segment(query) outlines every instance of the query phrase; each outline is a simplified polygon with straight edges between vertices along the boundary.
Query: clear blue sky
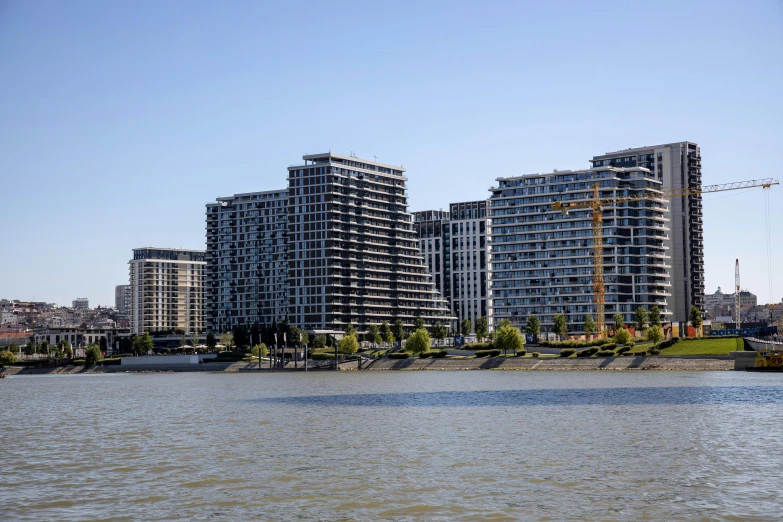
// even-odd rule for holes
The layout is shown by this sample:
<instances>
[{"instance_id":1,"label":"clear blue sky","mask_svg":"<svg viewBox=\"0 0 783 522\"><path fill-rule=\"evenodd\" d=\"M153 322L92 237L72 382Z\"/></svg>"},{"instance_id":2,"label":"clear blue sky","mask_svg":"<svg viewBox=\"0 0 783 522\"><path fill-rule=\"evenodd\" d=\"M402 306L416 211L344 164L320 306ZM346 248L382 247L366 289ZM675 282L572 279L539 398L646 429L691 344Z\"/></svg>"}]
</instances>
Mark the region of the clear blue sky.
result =
<instances>
[{"instance_id":1,"label":"clear blue sky","mask_svg":"<svg viewBox=\"0 0 783 522\"><path fill-rule=\"evenodd\" d=\"M131 248L149 245L204 249L204 204L220 195L285 187L286 166L300 161L303 154L332 150L404 165L409 174L411 210L446 208L449 202L485 198L496 177L587 166L592 155L628 147L687 140L701 144L705 184L782 175L783 142L783 5L780 1L538 2L372 2L0 1L0 194L3 242L0 257L0 297L66 303L77 297L89 297L92 304L113 304L114 285L127 283ZM768 301L763 194L757 191L705 198L705 245L707 292L733 286L735 256L740 258L744 285ZM780 267L783 187L772 189L773 265ZM773 278L775 301L783 297L783 271Z\"/></svg>"}]
</instances>

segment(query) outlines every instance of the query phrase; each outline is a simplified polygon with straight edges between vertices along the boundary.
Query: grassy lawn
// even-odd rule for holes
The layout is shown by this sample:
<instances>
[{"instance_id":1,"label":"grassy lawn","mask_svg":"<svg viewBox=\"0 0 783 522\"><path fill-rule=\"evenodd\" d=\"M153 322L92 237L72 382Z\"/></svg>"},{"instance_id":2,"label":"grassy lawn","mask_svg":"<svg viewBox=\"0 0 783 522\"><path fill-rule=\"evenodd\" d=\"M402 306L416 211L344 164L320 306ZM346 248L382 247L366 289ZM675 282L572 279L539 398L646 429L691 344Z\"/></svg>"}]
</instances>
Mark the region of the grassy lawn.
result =
<instances>
[{"instance_id":1,"label":"grassy lawn","mask_svg":"<svg viewBox=\"0 0 783 522\"><path fill-rule=\"evenodd\" d=\"M702 339L681 341L673 346L663 351L661 355L706 355L727 354L733 351L742 351L744 348L743 340L739 338L720 338L710 339L706 338Z\"/></svg>"}]
</instances>

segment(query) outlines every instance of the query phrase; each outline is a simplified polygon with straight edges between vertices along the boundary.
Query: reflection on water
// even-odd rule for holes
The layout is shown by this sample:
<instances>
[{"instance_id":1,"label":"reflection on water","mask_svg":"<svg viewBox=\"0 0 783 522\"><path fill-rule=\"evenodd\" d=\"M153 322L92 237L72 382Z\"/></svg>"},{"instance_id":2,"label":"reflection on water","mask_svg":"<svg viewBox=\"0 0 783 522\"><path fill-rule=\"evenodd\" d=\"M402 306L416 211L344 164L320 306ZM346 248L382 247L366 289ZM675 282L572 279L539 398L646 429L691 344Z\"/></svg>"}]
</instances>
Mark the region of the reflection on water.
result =
<instances>
[{"instance_id":1,"label":"reflection on water","mask_svg":"<svg viewBox=\"0 0 783 522\"><path fill-rule=\"evenodd\" d=\"M74 520L97 519L155 520L260 519L345 520L388 519L467 520L568 519L637 520L767 520L777 518L783 501L778 483L783 460L780 432L783 422L783 381L780 376L731 372L699 373L667 372L328 372L284 375L262 374L168 374L20 377L0 381L0 431L3 435L1 520Z\"/></svg>"},{"instance_id":2,"label":"reflection on water","mask_svg":"<svg viewBox=\"0 0 783 522\"><path fill-rule=\"evenodd\" d=\"M645 388L640 387L530 390L416 392L403 393L316 395L266 398L257 400L261 402L301 405L308 404L326 406L440 407L475 406L549 406L572 405L678 405L733 404L782 404L783 400L780 386L712 386L694 387L693 386Z\"/></svg>"}]
</instances>

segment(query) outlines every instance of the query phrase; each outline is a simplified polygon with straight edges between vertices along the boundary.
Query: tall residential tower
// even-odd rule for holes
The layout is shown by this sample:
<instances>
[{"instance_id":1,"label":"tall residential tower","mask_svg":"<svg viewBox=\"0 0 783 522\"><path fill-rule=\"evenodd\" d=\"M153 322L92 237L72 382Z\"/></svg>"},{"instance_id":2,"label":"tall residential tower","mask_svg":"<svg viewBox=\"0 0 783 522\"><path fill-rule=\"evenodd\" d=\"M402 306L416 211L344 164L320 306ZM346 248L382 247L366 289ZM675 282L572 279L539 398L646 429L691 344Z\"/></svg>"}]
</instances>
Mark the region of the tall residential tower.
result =
<instances>
[{"instance_id":1,"label":"tall residential tower","mask_svg":"<svg viewBox=\"0 0 783 522\"><path fill-rule=\"evenodd\" d=\"M678 322L688 322L690 307L694 305L704 312L704 269L702 195L693 195L668 200L667 205L670 209L670 233L666 243L671 258L673 287L669 307L672 313L671 320ZM622 150L592 157L592 167L644 167L650 169L665 188L695 188L702 185L700 147L694 142L681 142Z\"/></svg>"}]
</instances>

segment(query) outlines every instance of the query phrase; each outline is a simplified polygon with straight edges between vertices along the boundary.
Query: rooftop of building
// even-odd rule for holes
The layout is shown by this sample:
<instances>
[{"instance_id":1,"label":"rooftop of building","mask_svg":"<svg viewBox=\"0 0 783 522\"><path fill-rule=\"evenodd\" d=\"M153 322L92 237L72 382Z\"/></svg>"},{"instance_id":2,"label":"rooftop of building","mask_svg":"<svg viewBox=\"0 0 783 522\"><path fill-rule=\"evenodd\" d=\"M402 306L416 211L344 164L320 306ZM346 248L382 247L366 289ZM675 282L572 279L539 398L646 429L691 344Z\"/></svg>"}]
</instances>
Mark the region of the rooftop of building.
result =
<instances>
[{"instance_id":1,"label":"rooftop of building","mask_svg":"<svg viewBox=\"0 0 783 522\"><path fill-rule=\"evenodd\" d=\"M307 154L302 157L305 162L305 165L292 165L288 168L296 168L314 165L321 163L332 162L347 164L359 168L363 168L366 170L375 170L368 167L372 166L376 166L394 171L398 171L400 176L405 170L404 166L387 164L374 160L370 160L352 155L343 155L329 151L329 152L313 154ZM312 164L306 163L311 161Z\"/></svg>"},{"instance_id":2,"label":"rooftop of building","mask_svg":"<svg viewBox=\"0 0 783 522\"><path fill-rule=\"evenodd\" d=\"M598 159L602 159L606 157L613 156L618 154L635 153L652 149L658 148L662 148L674 146L691 145L698 146L695 142L685 141L675 142L663 144L654 145L650 146L644 146L625 149L619 150L620 151L607 152L602 155L597 155L592 158L593 160Z\"/></svg>"},{"instance_id":3,"label":"rooftop of building","mask_svg":"<svg viewBox=\"0 0 783 522\"><path fill-rule=\"evenodd\" d=\"M281 189L242 193L238 193L231 196L219 197L215 198L217 203L212 203L207 205L216 205L221 202L230 202L239 199L247 199L252 200L256 197L260 196L287 197L288 193L287 187Z\"/></svg>"},{"instance_id":4,"label":"rooftop of building","mask_svg":"<svg viewBox=\"0 0 783 522\"><path fill-rule=\"evenodd\" d=\"M166 251L188 253L205 253L205 250L200 250L180 248L173 248L161 247L149 246L147 247L133 248L133 252L149 250L154 251Z\"/></svg>"},{"instance_id":5,"label":"rooftop of building","mask_svg":"<svg viewBox=\"0 0 783 522\"><path fill-rule=\"evenodd\" d=\"M621 173L636 172L640 171L652 174L652 171L643 167L621 167L605 166L603 167L593 167L584 169L568 170L554 170L548 173L531 173L512 176L498 177L495 181L504 181L528 178L553 176L569 174L589 173L593 173L609 171L614 172Z\"/></svg>"}]
</instances>

